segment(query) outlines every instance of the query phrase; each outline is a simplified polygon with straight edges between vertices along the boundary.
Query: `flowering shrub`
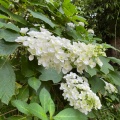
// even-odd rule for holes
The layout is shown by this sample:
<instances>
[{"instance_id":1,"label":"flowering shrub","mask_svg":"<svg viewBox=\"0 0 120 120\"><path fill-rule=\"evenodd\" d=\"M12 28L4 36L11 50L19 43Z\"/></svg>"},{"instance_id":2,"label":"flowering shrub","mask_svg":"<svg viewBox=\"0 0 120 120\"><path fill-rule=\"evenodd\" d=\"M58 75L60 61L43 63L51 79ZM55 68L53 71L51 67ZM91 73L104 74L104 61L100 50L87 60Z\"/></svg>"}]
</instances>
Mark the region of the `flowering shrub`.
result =
<instances>
[{"instance_id":1,"label":"flowering shrub","mask_svg":"<svg viewBox=\"0 0 120 120\"><path fill-rule=\"evenodd\" d=\"M31 120L35 119L46 120L85 120L93 118L98 119L97 117L104 107L110 107L119 102L119 97L118 99L120 85L119 80L119 71L115 67L110 64L110 62L120 64L120 62L118 59L111 57L107 57L106 50L112 46L103 44L100 39L96 37L92 29L87 28L87 24L86 20L82 17L77 15L77 8L69 0L65 0L62 2L59 0L57 2L53 1L46 0L40 1L33 0L27 1L26 0L10 1L6 0L1 2L0 9L1 12L0 17L3 20L0 20L0 90L0 106L1 112L0 119L16 120L20 119Z\"/></svg>"},{"instance_id":2,"label":"flowering shrub","mask_svg":"<svg viewBox=\"0 0 120 120\"><path fill-rule=\"evenodd\" d=\"M105 87L106 91L110 93L110 94L114 92L115 93L119 92L118 91L117 88L110 83L104 81L106 85Z\"/></svg>"},{"instance_id":3,"label":"flowering shrub","mask_svg":"<svg viewBox=\"0 0 120 120\"><path fill-rule=\"evenodd\" d=\"M14 41L18 42L22 42L24 46L27 46L30 53L29 60L33 60L34 58L34 56L36 56L38 61L38 65L42 65L46 68L51 68L49 67L55 68L58 72L62 72L61 71L65 74L72 70L73 67L77 68L77 70L79 73L83 73L83 70L87 69L87 66L89 66L92 68L94 68L96 66L96 62L99 66L102 66L102 63L100 59L99 60L99 56L106 56L105 52L104 51L104 47L101 45L94 45L90 44L86 45L85 43L77 42L75 42L71 43L70 40L64 38L58 37L56 37L49 32L48 30L41 28L41 32L36 31L32 31L26 32L29 30L26 28L21 28L21 32L24 33L25 33L29 36L21 36L19 37Z\"/></svg>"},{"instance_id":4,"label":"flowering shrub","mask_svg":"<svg viewBox=\"0 0 120 120\"><path fill-rule=\"evenodd\" d=\"M103 64L102 62L99 58L99 56L106 56L104 47L101 45L86 44L81 42L75 42L71 43L71 41L67 39L55 36L47 30L43 28L40 28L41 32L35 31L31 31L30 32L28 28L21 28L21 33L25 35L19 37L14 41L18 42L22 42L24 46L26 46L28 51L30 52L29 61L30 59L30 61L34 59L34 56L36 56L38 61L38 65L42 65L43 66L47 69L49 68L53 68L57 70L60 74L61 71L65 74L69 72L74 68L77 68L77 72L81 74L82 74L85 69L87 72L87 66L89 66L92 68L96 67L96 62L101 68ZM102 105L101 104L99 97L92 91L89 85L88 80L84 77L80 77L76 74L71 72L62 78L66 79L66 83L61 83L61 87L60 88L64 93L63 92L64 99L67 99L70 103L71 106L74 106L74 109L77 109L82 112L86 114L91 111L91 109L95 108L96 109L100 109ZM109 93L116 92L117 92L117 89L111 84L104 81L106 85L105 88Z\"/></svg>"},{"instance_id":5,"label":"flowering shrub","mask_svg":"<svg viewBox=\"0 0 120 120\"><path fill-rule=\"evenodd\" d=\"M87 79L84 77L80 77L76 74L71 72L72 73L65 75L67 76L64 76L65 81L66 79L66 83L61 83L61 85L60 89L63 90L64 94L63 92L64 99L66 99L71 103L69 104L75 108L73 109L77 109L82 112L86 114L91 111L91 109L95 108L96 110L101 108L101 106L102 106L98 96L91 90Z\"/></svg>"}]
</instances>

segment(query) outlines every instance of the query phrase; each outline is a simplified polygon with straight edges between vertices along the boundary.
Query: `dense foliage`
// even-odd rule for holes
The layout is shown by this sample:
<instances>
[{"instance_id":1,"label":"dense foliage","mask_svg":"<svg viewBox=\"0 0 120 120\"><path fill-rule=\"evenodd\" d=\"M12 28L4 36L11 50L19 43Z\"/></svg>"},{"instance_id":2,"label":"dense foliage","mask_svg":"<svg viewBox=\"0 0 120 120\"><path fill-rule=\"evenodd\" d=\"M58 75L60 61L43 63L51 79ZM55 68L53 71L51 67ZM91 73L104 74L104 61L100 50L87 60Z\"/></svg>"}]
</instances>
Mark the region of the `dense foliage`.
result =
<instances>
[{"instance_id":1,"label":"dense foliage","mask_svg":"<svg viewBox=\"0 0 120 120\"><path fill-rule=\"evenodd\" d=\"M120 81L119 83L120 74L118 68L114 67L110 63L120 64L120 60L113 57L106 57L105 50L112 46L102 43L101 39L100 39L95 36L93 30L87 28L88 23L87 23L86 19L79 15L80 13L78 8L68 0L63 1L59 0L55 1L51 0L10 0L0 0L0 101L0 119L3 120L34 120L81 120L95 119L102 120L116 120L120 118L119 111L120 113L119 104L119 92Z\"/></svg>"},{"instance_id":2,"label":"dense foliage","mask_svg":"<svg viewBox=\"0 0 120 120\"><path fill-rule=\"evenodd\" d=\"M118 0L113 0L115 1L109 0L88 0L82 1L77 0L73 2L77 5L80 10L80 14L81 14L87 19L89 24L88 27L90 27L94 29L95 30L95 34L101 37L103 41L107 43L112 45L113 46L118 49L120 49L120 31L120 1ZM109 56L113 56L119 58L120 58L120 53L116 51L112 50L109 50L108 53ZM82 13L81 11L82 9Z\"/></svg>"},{"instance_id":3,"label":"dense foliage","mask_svg":"<svg viewBox=\"0 0 120 120\"><path fill-rule=\"evenodd\" d=\"M104 40L109 39L115 38L115 36L119 37L120 27L119 25L120 21L119 16L120 18L120 12L119 14L120 8L120 1L118 0L113 0L115 1L109 0L86 0L85 2L81 1L78 1L76 0L76 5L80 7L84 12L83 12L83 16L85 16L89 22L89 27L95 28L94 29L98 35L101 35Z\"/></svg>"}]
</instances>

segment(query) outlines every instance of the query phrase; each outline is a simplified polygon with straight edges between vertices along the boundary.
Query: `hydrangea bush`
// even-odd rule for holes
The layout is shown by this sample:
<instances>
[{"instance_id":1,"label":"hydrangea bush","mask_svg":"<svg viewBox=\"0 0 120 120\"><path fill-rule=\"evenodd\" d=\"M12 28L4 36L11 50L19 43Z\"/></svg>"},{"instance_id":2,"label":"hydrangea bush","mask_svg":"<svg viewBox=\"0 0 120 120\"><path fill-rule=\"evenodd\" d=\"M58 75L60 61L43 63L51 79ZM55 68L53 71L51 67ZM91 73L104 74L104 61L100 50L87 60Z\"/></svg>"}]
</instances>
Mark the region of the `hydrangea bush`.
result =
<instances>
[{"instance_id":1,"label":"hydrangea bush","mask_svg":"<svg viewBox=\"0 0 120 120\"><path fill-rule=\"evenodd\" d=\"M99 56L106 56L105 52L103 51L105 50L103 46L101 45L86 44L82 42L75 42L71 43L71 41L65 38L57 37L53 35L48 30L41 28L41 32L35 31L31 31L27 32L28 30L27 28L23 28L22 27L21 32L26 34L25 36L21 36L16 39L15 41L18 42L22 42L24 47L25 45L30 53L29 60L33 60L34 58L34 56L36 56L38 61L38 65L41 65L45 67L46 68L51 68L49 67L55 68L58 72L62 72L61 71L65 74L69 72L74 68L77 68L77 72L82 73L83 73L83 70L87 69L87 66L89 66L93 69L96 65L97 64L100 66L104 65L103 64L101 60L100 61Z\"/></svg>"},{"instance_id":2,"label":"hydrangea bush","mask_svg":"<svg viewBox=\"0 0 120 120\"><path fill-rule=\"evenodd\" d=\"M102 43L100 39L96 37L94 32L91 28L87 28L87 24L86 20L82 17L77 15L77 9L69 0L59 1L47 1L49 0L41 1L9 1L5 0L7 1L1 3L0 10L3 14L0 15L1 20L0 21L0 56L1 54L0 63L0 77L1 75L0 84L0 97L1 103L0 103L2 111L0 115L1 119L14 120L22 119L25 120L30 120L34 119L41 120L85 120L93 118L97 119L97 112L99 113L105 106L110 107L114 105L114 101L119 102L118 94L119 96L119 85L120 87L119 79L120 75L118 70L111 65L110 62L120 64L119 60L113 57L107 57L106 52L107 48L112 48L112 46ZM111 99L113 102L110 102Z\"/></svg>"}]
</instances>

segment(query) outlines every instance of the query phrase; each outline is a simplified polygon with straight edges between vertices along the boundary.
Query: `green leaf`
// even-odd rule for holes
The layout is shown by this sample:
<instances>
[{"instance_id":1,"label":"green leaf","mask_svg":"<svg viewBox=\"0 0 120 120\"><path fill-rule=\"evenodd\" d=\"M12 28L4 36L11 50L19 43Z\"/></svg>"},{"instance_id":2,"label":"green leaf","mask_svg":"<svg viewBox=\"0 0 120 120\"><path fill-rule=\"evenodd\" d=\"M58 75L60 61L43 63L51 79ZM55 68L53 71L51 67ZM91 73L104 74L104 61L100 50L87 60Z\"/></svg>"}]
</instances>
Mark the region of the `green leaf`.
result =
<instances>
[{"instance_id":1,"label":"green leaf","mask_svg":"<svg viewBox=\"0 0 120 120\"><path fill-rule=\"evenodd\" d=\"M48 108L49 114L50 112L50 118L52 118L55 112L55 104L52 99L49 99Z\"/></svg>"},{"instance_id":2,"label":"green leaf","mask_svg":"<svg viewBox=\"0 0 120 120\"><path fill-rule=\"evenodd\" d=\"M71 20L73 21L80 20L78 21L83 22L87 24L87 23L85 18L81 16L76 15L74 16L73 16Z\"/></svg>"},{"instance_id":3,"label":"green leaf","mask_svg":"<svg viewBox=\"0 0 120 120\"><path fill-rule=\"evenodd\" d=\"M120 59L118 59L114 57L107 57L114 63L116 63L120 65Z\"/></svg>"},{"instance_id":4,"label":"green leaf","mask_svg":"<svg viewBox=\"0 0 120 120\"><path fill-rule=\"evenodd\" d=\"M68 30L67 34L75 39L78 39L79 37L79 36L76 31L77 30L74 30L72 29L69 27L68 29L69 31ZM72 30L69 30L69 28L71 29Z\"/></svg>"},{"instance_id":5,"label":"green leaf","mask_svg":"<svg viewBox=\"0 0 120 120\"><path fill-rule=\"evenodd\" d=\"M101 70L103 73L108 74L110 70L114 71L114 69L109 63L110 59L109 58L101 57L100 56L100 60L101 60L103 64L101 68Z\"/></svg>"},{"instance_id":6,"label":"green leaf","mask_svg":"<svg viewBox=\"0 0 120 120\"><path fill-rule=\"evenodd\" d=\"M9 120L30 120L26 118L28 117L24 116L12 116L6 119Z\"/></svg>"},{"instance_id":7,"label":"green leaf","mask_svg":"<svg viewBox=\"0 0 120 120\"><path fill-rule=\"evenodd\" d=\"M14 42L16 38L20 36L18 33L8 30L0 29L0 37L4 39L5 41L10 42Z\"/></svg>"},{"instance_id":8,"label":"green leaf","mask_svg":"<svg viewBox=\"0 0 120 120\"><path fill-rule=\"evenodd\" d=\"M54 118L54 120L87 120L87 116L86 116L79 111L72 108L67 108L63 110L57 114Z\"/></svg>"},{"instance_id":9,"label":"green leaf","mask_svg":"<svg viewBox=\"0 0 120 120\"><path fill-rule=\"evenodd\" d=\"M111 81L112 79L112 81L115 85L120 86L120 73L117 71L114 71L110 72L107 76Z\"/></svg>"},{"instance_id":10,"label":"green leaf","mask_svg":"<svg viewBox=\"0 0 120 120\"><path fill-rule=\"evenodd\" d=\"M14 100L13 102L12 100L12 105L16 107L20 112L25 114L28 115L29 115L28 106L29 105L25 102L20 100Z\"/></svg>"},{"instance_id":11,"label":"green leaf","mask_svg":"<svg viewBox=\"0 0 120 120\"><path fill-rule=\"evenodd\" d=\"M58 73L57 71L52 68L48 68L50 69L42 69L40 72L43 74L41 75L40 75L39 79L42 81L47 81L51 80L55 83L57 83L61 81L63 76L63 74L62 73Z\"/></svg>"},{"instance_id":12,"label":"green leaf","mask_svg":"<svg viewBox=\"0 0 120 120\"><path fill-rule=\"evenodd\" d=\"M105 46L103 47L107 49L110 48L119 52L120 52L120 50L118 49L117 49L111 45L110 44L102 43L103 46Z\"/></svg>"},{"instance_id":13,"label":"green leaf","mask_svg":"<svg viewBox=\"0 0 120 120\"><path fill-rule=\"evenodd\" d=\"M17 26L12 23L6 23L0 22L0 28L5 27L3 28L7 28L13 30L17 32L21 31L20 30Z\"/></svg>"},{"instance_id":14,"label":"green leaf","mask_svg":"<svg viewBox=\"0 0 120 120\"><path fill-rule=\"evenodd\" d=\"M5 23L5 28L7 28L13 30L17 32L20 32L20 30L17 26L12 23L7 23L6 25Z\"/></svg>"},{"instance_id":15,"label":"green leaf","mask_svg":"<svg viewBox=\"0 0 120 120\"><path fill-rule=\"evenodd\" d=\"M37 91L41 84L40 80L34 77L32 77L28 79L28 83L37 93Z\"/></svg>"},{"instance_id":16,"label":"green leaf","mask_svg":"<svg viewBox=\"0 0 120 120\"><path fill-rule=\"evenodd\" d=\"M11 65L5 60L0 60L0 96L1 102L6 103L4 104L8 104L12 96L14 95L15 91L15 81L16 77L15 79L15 74L13 70Z\"/></svg>"},{"instance_id":17,"label":"green leaf","mask_svg":"<svg viewBox=\"0 0 120 120\"><path fill-rule=\"evenodd\" d=\"M50 93L45 89L47 88L42 88L40 92L39 97L41 104L45 112L49 111L48 110L48 106L49 100L51 98Z\"/></svg>"},{"instance_id":18,"label":"green leaf","mask_svg":"<svg viewBox=\"0 0 120 120\"><path fill-rule=\"evenodd\" d=\"M10 19L10 18L4 15L0 14L0 19Z\"/></svg>"},{"instance_id":19,"label":"green leaf","mask_svg":"<svg viewBox=\"0 0 120 120\"><path fill-rule=\"evenodd\" d=\"M95 118L97 116L94 115L94 111L93 113L92 111L88 113L87 116L87 117L91 118Z\"/></svg>"},{"instance_id":20,"label":"green leaf","mask_svg":"<svg viewBox=\"0 0 120 120\"><path fill-rule=\"evenodd\" d=\"M41 119L42 120L48 120L48 118L43 108L37 103L31 103L29 106L29 110L32 115L37 117Z\"/></svg>"},{"instance_id":21,"label":"green leaf","mask_svg":"<svg viewBox=\"0 0 120 120\"><path fill-rule=\"evenodd\" d=\"M50 119L52 117L55 111L55 105L52 99L51 98L50 94L47 90L46 88L42 88L40 92L39 97L41 104L45 112L49 111L50 115Z\"/></svg>"},{"instance_id":22,"label":"green leaf","mask_svg":"<svg viewBox=\"0 0 120 120\"><path fill-rule=\"evenodd\" d=\"M9 3L10 4L7 0L0 0L1 6L2 4L5 8L9 8L10 7Z\"/></svg>"},{"instance_id":23,"label":"green leaf","mask_svg":"<svg viewBox=\"0 0 120 120\"><path fill-rule=\"evenodd\" d=\"M48 24L53 28L56 26L51 20L41 13L30 11L32 10L27 10L34 16L32 17L37 18L43 21Z\"/></svg>"},{"instance_id":24,"label":"green leaf","mask_svg":"<svg viewBox=\"0 0 120 120\"><path fill-rule=\"evenodd\" d=\"M102 39L100 38L94 37L93 40L96 41L102 41Z\"/></svg>"},{"instance_id":25,"label":"green leaf","mask_svg":"<svg viewBox=\"0 0 120 120\"><path fill-rule=\"evenodd\" d=\"M96 92L94 93L100 92L104 94L105 90L104 88L105 84L101 79L95 76L91 78L90 77L89 83L91 84L91 88L93 92Z\"/></svg>"},{"instance_id":26,"label":"green leaf","mask_svg":"<svg viewBox=\"0 0 120 120\"><path fill-rule=\"evenodd\" d=\"M30 68L29 64L30 64L27 57L23 56L22 55L21 64L21 70L22 74L26 77L30 77L34 75L34 71Z\"/></svg>"},{"instance_id":27,"label":"green leaf","mask_svg":"<svg viewBox=\"0 0 120 120\"><path fill-rule=\"evenodd\" d=\"M26 102L28 100L29 96L29 92L28 85L24 86L23 87L19 89L19 94L16 96L17 98L18 99Z\"/></svg>"},{"instance_id":28,"label":"green leaf","mask_svg":"<svg viewBox=\"0 0 120 120\"><path fill-rule=\"evenodd\" d=\"M92 68L88 66L87 73L89 73L91 77L97 74L97 72L96 68Z\"/></svg>"},{"instance_id":29,"label":"green leaf","mask_svg":"<svg viewBox=\"0 0 120 120\"><path fill-rule=\"evenodd\" d=\"M19 45L15 43L9 43L2 40L0 40L0 56L6 56L12 54L16 49Z\"/></svg>"},{"instance_id":30,"label":"green leaf","mask_svg":"<svg viewBox=\"0 0 120 120\"><path fill-rule=\"evenodd\" d=\"M5 23L1 22L0 23L0 28L4 27Z\"/></svg>"},{"instance_id":31,"label":"green leaf","mask_svg":"<svg viewBox=\"0 0 120 120\"><path fill-rule=\"evenodd\" d=\"M63 8L64 12L66 15L66 16L70 16L68 17L73 16L73 13L74 15L77 11L76 6L75 6L69 2L71 1L69 0L70 1L67 0L67 3L66 0L64 0L63 4Z\"/></svg>"},{"instance_id":32,"label":"green leaf","mask_svg":"<svg viewBox=\"0 0 120 120\"><path fill-rule=\"evenodd\" d=\"M4 12L9 15L12 19L13 20L25 25L28 23L23 19L24 18L20 16L12 13L12 12L1 5L0 6L0 10Z\"/></svg>"},{"instance_id":33,"label":"green leaf","mask_svg":"<svg viewBox=\"0 0 120 120\"><path fill-rule=\"evenodd\" d=\"M61 14L64 14L63 8L61 7L60 6L59 11Z\"/></svg>"}]
</instances>

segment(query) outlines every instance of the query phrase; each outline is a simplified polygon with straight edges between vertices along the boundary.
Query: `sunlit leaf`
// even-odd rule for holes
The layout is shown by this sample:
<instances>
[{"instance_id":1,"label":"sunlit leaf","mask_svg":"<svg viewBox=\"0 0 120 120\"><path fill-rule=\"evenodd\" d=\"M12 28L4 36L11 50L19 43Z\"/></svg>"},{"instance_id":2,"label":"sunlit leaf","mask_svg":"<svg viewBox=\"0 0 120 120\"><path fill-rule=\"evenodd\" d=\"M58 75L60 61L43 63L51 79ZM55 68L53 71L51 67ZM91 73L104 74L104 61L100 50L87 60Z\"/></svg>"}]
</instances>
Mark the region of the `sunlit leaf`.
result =
<instances>
[{"instance_id":1,"label":"sunlit leaf","mask_svg":"<svg viewBox=\"0 0 120 120\"><path fill-rule=\"evenodd\" d=\"M17 107L17 108L20 112L25 114L28 115L30 114L28 108L28 104L26 102L19 100L14 100L13 102L12 100L12 105L16 107Z\"/></svg>"},{"instance_id":2,"label":"sunlit leaf","mask_svg":"<svg viewBox=\"0 0 120 120\"><path fill-rule=\"evenodd\" d=\"M32 17L37 18L43 21L48 24L52 27L53 27L57 26L47 17L43 14L42 13L34 12L31 10L27 10L34 16Z\"/></svg>"},{"instance_id":3,"label":"sunlit leaf","mask_svg":"<svg viewBox=\"0 0 120 120\"><path fill-rule=\"evenodd\" d=\"M41 104L45 112L49 111L48 110L48 106L49 100L51 98L50 94L47 90L46 88L42 88L40 92L39 97Z\"/></svg>"},{"instance_id":4,"label":"sunlit leaf","mask_svg":"<svg viewBox=\"0 0 120 120\"><path fill-rule=\"evenodd\" d=\"M87 120L87 116L83 114L79 111L72 108L67 108L63 110L57 114L54 118L54 120Z\"/></svg>"},{"instance_id":5,"label":"sunlit leaf","mask_svg":"<svg viewBox=\"0 0 120 120\"><path fill-rule=\"evenodd\" d=\"M52 99L51 98L50 94L46 88L42 88L40 92L39 97L41 104L45 112L49 111L50 115L50 117L52 117L55 111L55 105Z\"/></svg>"},{"instance_id":6,"label":"sunlit leaf","mask_svg":"<svg viewBox=\"0 0 120 120\"><path fill-rule=\"evenodd\" d=\"M37 103L31 103L29 106L29 110L32 115L37 117L43 120L48 120L48 118L45 112L41 106Z\"/></svg>"},{"instance_id":7,"label":"sunlit leaf","mask_svg":"<svg viewBox=\"0 0 120 120\"><path fill-rule=\"evenodd\" d=\"M28 83L37 93L37 91L41 84L40 80L34 77L32 77L28 79Z\"/></svg>"}]
</instances>

